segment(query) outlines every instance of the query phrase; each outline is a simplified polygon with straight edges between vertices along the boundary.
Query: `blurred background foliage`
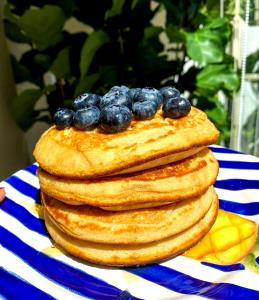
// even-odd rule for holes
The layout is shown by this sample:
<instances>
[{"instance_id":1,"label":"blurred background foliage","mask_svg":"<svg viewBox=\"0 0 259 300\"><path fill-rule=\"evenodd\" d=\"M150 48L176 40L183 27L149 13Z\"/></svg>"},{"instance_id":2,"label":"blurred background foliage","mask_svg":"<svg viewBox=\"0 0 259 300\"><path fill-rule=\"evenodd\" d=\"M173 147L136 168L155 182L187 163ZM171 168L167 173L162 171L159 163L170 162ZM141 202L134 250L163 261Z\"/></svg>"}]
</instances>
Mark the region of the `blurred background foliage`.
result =
<instances>
[{"instance_id":1,"label":"blurred background foliage","mask_svg":"<svg viewBox=\"0 0 259 300\"><path fill-rule=\"evenodd\" d=\"M234 92L238 90L240 85L238 72L234 67L234 60L227 50L231 41L234 0L225 0L224 17L219 16L219 0L185 0L179 1L163 0L159 1L141 0L97 0L93 1L73 0L8 0L5 6L5 31L7 38L17 43L28 44L28 50L18 59L11 54L11 60L16 83L29 82L34 83L33 88L28 88L14 98L11 107L13 115L20 128L27 130L36 122L51 122L53 114L59 107L70 106L73 99L80 94L89 91L102 95L114 85L126 85L130 87L141 87L150 86L158 88L168 85L174 85L191 100L192 104L205 111L221 132L221 141L228 146L230 133L230 110ZM87 30L72 33L65 29L67 21L72 18L87 26ZM35 104L44 94L46 96L47 108L36 109ZM162 24L156 24L155 20L161 12L165 16Z\"/></svg>"}]
</instances>

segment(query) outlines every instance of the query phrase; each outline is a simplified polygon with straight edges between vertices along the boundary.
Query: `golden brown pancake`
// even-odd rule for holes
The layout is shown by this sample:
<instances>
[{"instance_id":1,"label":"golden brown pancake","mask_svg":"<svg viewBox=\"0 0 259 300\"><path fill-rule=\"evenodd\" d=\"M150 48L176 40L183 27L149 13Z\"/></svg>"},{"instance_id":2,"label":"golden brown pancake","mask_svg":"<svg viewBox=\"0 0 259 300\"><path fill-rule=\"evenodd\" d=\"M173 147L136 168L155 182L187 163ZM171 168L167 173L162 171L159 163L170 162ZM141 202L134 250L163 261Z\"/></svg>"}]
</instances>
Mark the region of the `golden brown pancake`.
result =
<instances>
[{"instance_id":1,"label":"golden brown pancake","mask_svg":"<svg viewBox=\"0 0 259 300\"><path fill-rule=\"evenodd\" d=\"M51 174L62 177L79 178L92 178L109 175L128 170L133 167L153 161L160 158L171 156L171 161L184 158L180 154L185 151L187 156L191 155L201 147L214 143L218 138L219 133L215 127L208 119L205 113L192 106L191 112L187 116L176 119L164 118L160 110L152 120L138 121L132 121L130 127L123 132L111 134L104 133L98 128L92 131L80 131L73 127L68 128L63 130L59 130L54 126L49 129L42 135L37 144L34 151L34 155L41 168Z\"/></svg>"},{"instance_id":2,"label":"golden brown pancake","mask_svg":"<svg viewBox=\"0 0 259 300\"><path fill-rule=\"evenodd\" d=\"M218 164L211 151L207 147L205 149L191 157L181 161L147 170L131 174L119 175L89 180L72 180L51 175L39 168L38 175L42 192L43 192L61 201L71 204L86 204L101 207L105 209L115 210L130 209L160 205L167 202L173 202L197 196L203 193L215 182L218 172Z\"/></svg>"},{"instance_id":3,"label":"golden brown pancake","mask_svg":"<svg viewBox=\"0 0 259 300\"><path fill-rule=\"evenodd\" d=\"M175 162L176 162L189 157L197 153L203 149L207 148L203 146L201 147L197 147L184 151L177 153L176 153L159 158L149 161L145 163L142 163L136 166L125 169L122 171L114 173L111 176L119 174L128 174L149 169L159 166L161 166Z\"/></svg>"},{"instance_id":4,"label":"golden brown pancake","mask_svg":"<svg viewBox=\"0 0 259 300\"><path fill-rule=\"evenodd\" d=\"M178 233L182 232L196 223L206 214L210 207L213 200L217 197L212 186L204 194L198 197L179 202L174 204L166 205L154 208L149 208L127 211L113 212L105 211L101 209L86 205L82 206L73 206L65 204L42 193L42 198L46 213L53 223L65 233L75 238L93 242L106 243L123 244L134 244L145 243L159 240Z\"/></svg>"},{"instance_id":5,"label":"golden brown pancake","mask_svg":"<svg viewBox=\"0 0 259 300\"><path fill-rule=\"evenodd\" d=\"M67 252L75 256L96 264L116 266L126 266L141 265L160 261L181 254L199 241L209 230L212 226L216 218L218 209L218 201L215 197L207 214L198 222L186 230L180 233L158 241L137 245L109 244L89 242L74 238L61 231L50 219L46 213L45 217L45 221L48 232L56 243Z\"/></svg>"}]
</instances>

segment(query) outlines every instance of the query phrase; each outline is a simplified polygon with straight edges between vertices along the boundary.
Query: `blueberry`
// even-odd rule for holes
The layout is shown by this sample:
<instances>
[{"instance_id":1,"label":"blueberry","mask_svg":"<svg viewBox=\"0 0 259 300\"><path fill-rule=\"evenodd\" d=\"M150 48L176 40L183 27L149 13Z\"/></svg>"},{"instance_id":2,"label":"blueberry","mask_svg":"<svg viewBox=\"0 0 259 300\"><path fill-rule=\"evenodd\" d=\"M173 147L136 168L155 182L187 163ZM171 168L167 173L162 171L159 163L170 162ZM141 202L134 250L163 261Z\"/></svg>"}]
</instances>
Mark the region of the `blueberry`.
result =
<instances>
[{"instance_id":1,"label":"blueberry","mask_svg":"<svg viewBox=\"0 0 259 300\"><path fill-rule=\"evenodd\" d=\"M106 106L111 105L113 103L114 99L115 98L113 94L115 93L113 92L109 92L107 93L103 96L101 97L100 101L99 106L101 109L105 107Z\"/></svg>"},{"instance_id":2,"label":"blueberry","mask_svg":"<svg viewBox=\"0 0 259 300\"><path fill-rule=\"evenodd\" d=\"M91 106L93 107L78 109L75 113L74 122L74 126L79 129L82 130L92 130L98 126L100 117L100 111L97 107Z\"/></svg>"},{"instance_id":3,"label":"blueberry","mask_svg":"<svg viewBox=\"0 0 259 300\"><path fill-rule=\"evenodd\" d=\"M163 111L164 117L174 118L178 118L184 116L185 116L189 113L191 109L191 105L189 101L185 98L181 97L178 97L174 98L169 98L165 104L163 106Z\"/></svg>"},{"instance_id":4,"label":"blueberry","mask_svg":"<svg viewBox=\"0 0 259 300\"><path fill-rule=\"evenodd\" d=\"M67 108L61 108L57 110L54 115L54 122L56 125L58 129L63 129L72 125L73 124L74 116L74 112L71 110Z\"/></svg>"},{"instance_id":5,"label":"blueberry","mask_svg":"<svg viewBox=\"0 0 259 300\"><path fill-rule=\"evenodd\" d=\"M118 91L111 91L104 95L101 99L99 104L101 109L105 107L105 106L112 105L126 106L130 109L132 109L132 100L130 96L127 92L120 90L116 90Z\"/></svg>"},{"instance_id":6,"label":"blueberry","mask_svg":"<svg viewBox=\"0 0 259 300\"><path fill-rule=\"evenodd\" d=\"M76 98L73 103L73 108L76 110L93 106L97 106L98 108L100 100L100 96L97 95L92 93L84 93Z\"/></svg>"},{"instance_id":7,"label":"blueberry","mask_svg":"<svg viewBox=\"0 0 259 300\"><path fill-rule=\"evenodd\" d=\"M128 92L133 102L136 102L137 94L140 92L141 88L131 88Z\"/></svg>"},{"instance_id":8,"label":"blueberry","mask_svg":"<svg viewBox=\"0 0 259 300\"><path fill-rule=\"evenodd\" d=\"M101 128L105 131L109 133L112 133L124 131L130 125L132 118L132 113L128 107L124 106L114 105L109 105L111 106L106 106L101 110L100 123Z\"/></svg>"},{"instance_id":9,"label":"blueberry","mask_svg":"<svg viewBox=\"0 0 259 300\"><path fill-rule=\"evenodd\" d=\"M171 98L175 98L180 97L180 91L174 87L170 86L167 86L162 88L161 87L160 91L163 97L163 104L165 104L168 99Z\"/></svg>"},{"instance_id":10,"label":"blueberry","mask_svg":"<svg viewBox=\"0 0 259 300\"><path fill-rule=\"evenodd\" d=\"M155 102L153 101L144 101L142 102L135 102L133 105L133 113L136 118L136 119L141 120L152 119L154 116L157 110L157 106Z\"/></svg>"},{"instance_id":11,"label":"blueberry","mask_svg":"<svg viewBox=\"0 0 259 300\"><path fill-rule=\"evenodd\" d=\"M162 102L162 94L157 89L149 87L145 87L147 88L142 88L141 90L136 93L134 98L136 102L152 101L156 103L157 107L158 108L159 108Z\"/></svg>"},{"instance_id":12,"label":"blueberry","mask_svg":"<svg viewBox=\"0 0 259 300\"><path fill-rule=\"evenodd\" d=\"M109 90L112 91L121 91L128 92L129 90L129 88L127 86L123 85L119 86L114 86Z\"/></svg>"}]
</instances>

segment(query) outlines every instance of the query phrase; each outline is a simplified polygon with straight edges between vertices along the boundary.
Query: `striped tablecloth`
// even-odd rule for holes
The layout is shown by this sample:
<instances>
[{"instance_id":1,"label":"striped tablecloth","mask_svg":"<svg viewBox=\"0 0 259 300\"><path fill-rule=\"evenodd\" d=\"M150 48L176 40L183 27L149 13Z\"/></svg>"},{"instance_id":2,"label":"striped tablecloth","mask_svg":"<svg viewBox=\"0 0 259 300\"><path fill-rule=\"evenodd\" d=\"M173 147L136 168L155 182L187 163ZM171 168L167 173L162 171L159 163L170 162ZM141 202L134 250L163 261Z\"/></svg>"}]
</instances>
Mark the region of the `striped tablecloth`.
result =
<instances>
[{"instance_id":1,"label":"striped tablecloth","mask_svg":"<svg viewBox=\"0 0 259 300\"><path fill-rule=\"evenodd\" d=\"M36 175L37 165L34 164L16 173L0 183L6 189L6 198L0 207L0 299L11 299L108 299L176 299L201 298L205 297L211 299L259 299L259 275L246 269L242 263L222 267L217 265L206 264L186 257L180 256L160 264L156 264L135 268L110 269L91 266L64 254L54 247L46 231L41 215L41 205L39 199L39 185ZM213 145L212 149L220 165L220 172L215 186L220 200L220 207L225 210L239 214L246 218L259 222L259 158L237 152ZM255 259L259 265L259 256Z\"/></svg>"}]
</instances>

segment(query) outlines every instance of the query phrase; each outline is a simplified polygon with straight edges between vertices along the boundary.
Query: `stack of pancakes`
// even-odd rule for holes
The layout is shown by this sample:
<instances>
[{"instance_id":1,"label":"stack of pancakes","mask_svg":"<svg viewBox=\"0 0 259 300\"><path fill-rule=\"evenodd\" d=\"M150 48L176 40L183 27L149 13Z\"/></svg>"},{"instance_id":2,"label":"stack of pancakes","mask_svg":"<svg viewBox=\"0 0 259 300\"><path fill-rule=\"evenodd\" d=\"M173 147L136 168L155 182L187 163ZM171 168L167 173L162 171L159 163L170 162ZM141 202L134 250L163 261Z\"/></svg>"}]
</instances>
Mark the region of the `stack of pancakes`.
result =
<instances>
[{"instance_id":1,"label":"stack of pancakes","mask_svg":"<svg viewBox=\"0 0 259 300\"><path fill-rule=\"evenodd\" d=\"M178 119L163 118L160 110L153 119L144 121L133 121L127 131L111 134L104 133L98 128L92 131L81 131L72 127L60 130L53 126L42 135L35 148L34 154L39 165L38 174L47 230L55 242L69 253L94 263L121 266L139 265L163 260L181 253L196 243L209 231L215 220L218 209L218 201L213 186L218 173L218 163L207 146L215 142L218 137L218 131L203 112L193 107L189 115Z\"/></svg>"}]
</instances>

